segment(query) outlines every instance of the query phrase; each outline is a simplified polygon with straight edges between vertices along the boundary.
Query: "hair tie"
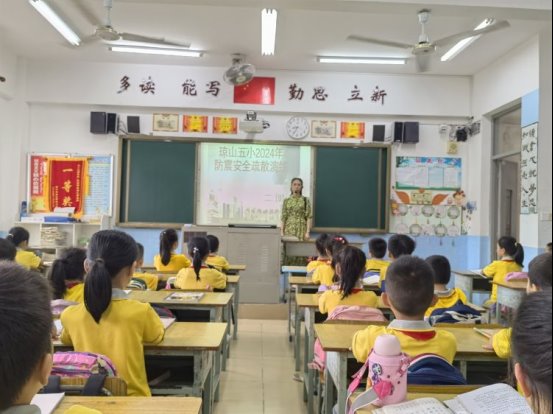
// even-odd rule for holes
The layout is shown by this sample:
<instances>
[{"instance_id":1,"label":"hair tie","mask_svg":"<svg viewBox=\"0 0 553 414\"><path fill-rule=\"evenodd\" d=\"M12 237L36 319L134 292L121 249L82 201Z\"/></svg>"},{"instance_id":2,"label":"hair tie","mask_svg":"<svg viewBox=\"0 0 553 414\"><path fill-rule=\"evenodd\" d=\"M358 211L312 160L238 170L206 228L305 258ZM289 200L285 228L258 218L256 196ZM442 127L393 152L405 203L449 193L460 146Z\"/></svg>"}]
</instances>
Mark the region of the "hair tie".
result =
<instances>
[{"instance_id":1,"label":"hair tie","mask_svg":"<svg viewBox=\"0 0 553 414\"><path fill-rule=\"evenodd\" d=\"M194 246L193 251L194 254L199 253L199 250L196 246L195 248Z\"/></svg>"}]
</instances>

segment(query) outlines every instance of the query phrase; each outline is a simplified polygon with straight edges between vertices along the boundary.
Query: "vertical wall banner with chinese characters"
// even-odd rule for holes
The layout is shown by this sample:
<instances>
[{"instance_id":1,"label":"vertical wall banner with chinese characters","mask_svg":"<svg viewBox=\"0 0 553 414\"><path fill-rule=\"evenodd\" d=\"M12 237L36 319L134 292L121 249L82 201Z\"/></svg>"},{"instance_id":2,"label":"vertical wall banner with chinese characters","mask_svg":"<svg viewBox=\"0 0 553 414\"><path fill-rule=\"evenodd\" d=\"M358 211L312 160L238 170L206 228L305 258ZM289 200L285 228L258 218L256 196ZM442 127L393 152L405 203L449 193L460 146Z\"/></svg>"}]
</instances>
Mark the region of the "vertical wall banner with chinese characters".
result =
<instances>
[{"instance_id":1,"label":"vertical wall banner with chinese characters","mask_svg":"<svg viewBox=\"0 0 553 414\"><path fill-rule=\"evenodd\" d=\"M189 133L193 132L202 133L208 133L208 117L201 115L183 115L183 132L187 132Z\"/></svg>"},{"instance_id":2,"label":"vertical wall banner with chinese characters","mask_svg":"<svg viewBox=\"0 0 553 414\"><path fill-rule=\"evenodd\" d=\"M213 134L229 134L233 135L237 134L238 130L238 119L235 117L213 117Z\"/></svg>"},{"instance_id":3,"label":"vertical wall banner with chinese characters","mask_svg":"<svg viewBox=\"0 0 553 414\"><path fill-rule=\"evenodd\" d=\"M30 157L30 196L29 211L34 212L48 212L47 184L45 181L45 177L47 173L47 161L46 157L38 155L34 155Z\"/></svg>"},{"instance_id":4,"label":"vertical wall banner with chinese characters","mask_svg":"<svg viewBox=\"0 0 553 414\"><path fill-rule=\"evenodd\" d=\"M275 97L276 81L274 77L255 77L250 82L245 85L234 87L234 103L237 104L275 105Z\"/></svg>"},{"instance_id":5,"label":"vertical wall banner with chinese characters","mask_svg":"<svg viewBox=\"0 0 553 414\"><path fill-rule=\"evenodd\" d=\"M353 139L365 139L365 122L341 122L341 138L346 139L344 138Z\"/></svg>"},{"instance_id":6,"label":"vertical wall banner with chinese characters","mask_svg":"<svg viewBox=\"0 0 553 414\"><path fill-rule=\"evenodd\" d=\"M521 214L538 214L538 122L522 128L521 161Z\"/></svg>"},{"instance_id":7,"label":"vertical wall banner with chinese characters","mask_svg":"<svg viewBox=\"0 0 553 414\"><path fill-rule=\"evenodd\" d=\"M59 207L64 208L74 208L76 217L82 215L84 204L84 196L86 192L88 177L88 160L85 158L81 159L49 159L49 208L52 210Z\"/></svg>"}]
</instances>

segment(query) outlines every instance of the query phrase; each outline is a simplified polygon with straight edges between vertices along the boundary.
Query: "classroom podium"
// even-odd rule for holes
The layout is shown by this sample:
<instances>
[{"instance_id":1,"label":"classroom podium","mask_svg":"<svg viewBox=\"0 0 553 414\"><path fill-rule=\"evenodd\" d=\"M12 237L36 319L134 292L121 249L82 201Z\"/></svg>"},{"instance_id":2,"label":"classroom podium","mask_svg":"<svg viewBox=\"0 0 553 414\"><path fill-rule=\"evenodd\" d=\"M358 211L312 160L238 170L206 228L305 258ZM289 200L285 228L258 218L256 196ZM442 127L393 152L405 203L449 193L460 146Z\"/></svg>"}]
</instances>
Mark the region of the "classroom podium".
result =
<instances>
[{"instance_id":1,"label":"classroom podium","mask_svg":"<svg viewBox=\"0 0 553 414\"><path fill-rule=\"evenodd\" d=\"M230 263L237 263L246 265L246 271L240 271L240 303L265 304L274 304L279 303L279 285L281 250L281 241L280 230L276 228L246 227L200 226L184 225L182 229L183 251L187 251L186 243L191 237L204 236L211 234L219 238L220 242L219 254L227 258Z\"/></svg>"}]
</instances>

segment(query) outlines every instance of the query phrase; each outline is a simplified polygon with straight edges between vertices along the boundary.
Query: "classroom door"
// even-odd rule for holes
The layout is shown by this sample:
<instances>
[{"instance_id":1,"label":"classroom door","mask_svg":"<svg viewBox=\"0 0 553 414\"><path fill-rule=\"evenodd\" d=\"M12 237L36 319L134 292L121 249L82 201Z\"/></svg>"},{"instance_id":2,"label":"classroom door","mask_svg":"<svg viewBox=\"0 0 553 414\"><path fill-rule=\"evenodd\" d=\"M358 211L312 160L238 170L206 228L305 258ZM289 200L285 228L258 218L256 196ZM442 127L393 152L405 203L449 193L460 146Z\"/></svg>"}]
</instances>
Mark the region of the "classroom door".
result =
<instances>
[{"instance_id":1,"label":"classroom door","mask_svg":"<svg viewBox=\"0 0 553 414\"><path fill-rule=\"evenodd\" d=\"M520 203L521 199L520 188L520 168L522 135L520 106L507 111L494 118L494 136L492 161L494 165L494 170L492 193L491 230L492 256L496 248L497 240L503 236L512 236L519 240L520 226Z\"/></svg>"}]
</instances>

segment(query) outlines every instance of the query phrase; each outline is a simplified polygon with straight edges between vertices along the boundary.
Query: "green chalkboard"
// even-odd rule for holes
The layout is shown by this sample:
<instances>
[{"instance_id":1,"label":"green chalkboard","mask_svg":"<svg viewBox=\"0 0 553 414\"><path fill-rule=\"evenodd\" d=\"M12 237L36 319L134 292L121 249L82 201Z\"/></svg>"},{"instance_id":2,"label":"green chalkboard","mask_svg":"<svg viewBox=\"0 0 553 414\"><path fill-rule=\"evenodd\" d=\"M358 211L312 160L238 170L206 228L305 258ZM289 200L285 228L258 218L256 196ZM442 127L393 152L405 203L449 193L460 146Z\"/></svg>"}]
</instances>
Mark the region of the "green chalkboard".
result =
<instances>
[{"instance_id":1,"label":"green chalkboard","mask_svg":"<svg viewBox=\"0 0 553 414\"><path fill-rule=\"evenodd\" d=\"M351 232L387 232L389 196L389 166L390 160L388 147L340 147L322 146L315 148L315 160L314 201L314 218L313 225L316 230Z\"/></svg>"},{"instance_id":2,"label":"green chalkboard","mask_svg":"<svg viewBox=\"0 0 553 414\"><path fill-rule=\"evenodd\" d=\"M196 159L196 143L153 141L123 139L121 147L121 181L119 223L181 224L194 222Z\"/></svg>"}]
</instances>

